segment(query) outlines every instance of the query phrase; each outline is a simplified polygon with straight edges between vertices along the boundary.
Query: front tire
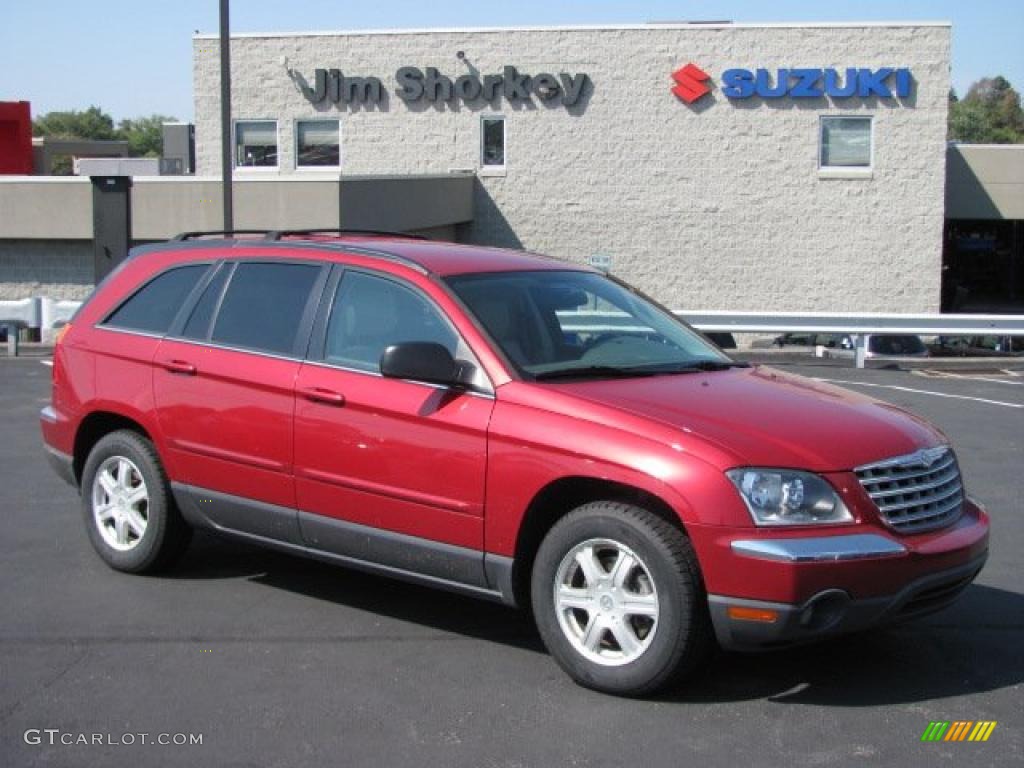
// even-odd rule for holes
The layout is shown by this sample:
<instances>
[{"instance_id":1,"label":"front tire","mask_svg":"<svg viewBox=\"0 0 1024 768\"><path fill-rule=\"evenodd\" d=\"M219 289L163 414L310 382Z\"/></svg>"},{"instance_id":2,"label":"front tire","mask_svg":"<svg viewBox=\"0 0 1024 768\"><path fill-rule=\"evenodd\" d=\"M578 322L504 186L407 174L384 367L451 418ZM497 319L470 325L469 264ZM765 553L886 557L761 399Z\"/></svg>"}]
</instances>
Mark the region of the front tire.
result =
<instances>
[{"instance_id":1,"label":"front tire","mask_svg":"<svg viewBox=\"0 0 1024 768\"><path fill-rule=\"evenodd\" d=\"M81 488L83 513L90 542L103 560L115 570L134 573L152 572L168 566L182 555L191 537L191 529L182 518L174 502L165 473L152 443L135 431L121 430L108 434L99 440L89 454L83 470Z\"/></svg>"},{"instance_id":2,"label":"front tire","mask_svg":"<svg viewBox=\"0 0 1024 768\"><path fill-rule=\"evenodd\" d=\"M689 540L680 529L644 509L624 503L601 501L581 506L558 521L543 540L534 563L531 584L532 609L543 641L558 664L580 685L604 692L630 696L647 695L666 688L694 671L706 660L713 646L705 592L697 560Z\"/></svg>"}]
</instances>

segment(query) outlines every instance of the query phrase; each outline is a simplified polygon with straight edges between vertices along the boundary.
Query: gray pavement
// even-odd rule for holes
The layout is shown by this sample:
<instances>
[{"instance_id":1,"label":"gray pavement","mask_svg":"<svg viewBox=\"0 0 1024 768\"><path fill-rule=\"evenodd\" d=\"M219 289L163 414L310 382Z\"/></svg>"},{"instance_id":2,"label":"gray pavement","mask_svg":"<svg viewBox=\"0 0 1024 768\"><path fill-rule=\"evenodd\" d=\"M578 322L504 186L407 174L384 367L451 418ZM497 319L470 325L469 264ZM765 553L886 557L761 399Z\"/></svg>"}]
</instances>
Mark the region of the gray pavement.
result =
<instances>
[{"instance_id":1,"label":"gray pavement","mask_svg":"<svg viewBox=\"0 0 1024 768\"><path fill-rule=\"evenodd\" d=\"M108 570L92 552L84 534L77 498L44 464L35 415L48 398L50 371L37 360L1 360L0 365L0 616L0 766L47 765L336 766L675 766L1020 764L1024 758L1024 406L1024 379L978 373L991 381L831 366L785 367L807 375L852 382L849 387L907 407L933 421L949 434L958 450L969 491L988 507L995 524L991 560L979 579L952 608L915 623L798 650L751 656L720 654L699 679L670 695L647 701L622 700L587 691L572 684L546 655L529 620L506 608L199 536L179 568L159 578L126 576ZM920 735L930 720L997 720L988 743L920 743ZM202 745L141 744L140 734L202 734ZM95 733L135 744L60 745L60 737ZM27 729L59 729L54 743L25 744Z\"/></svg>"}]
</instances>

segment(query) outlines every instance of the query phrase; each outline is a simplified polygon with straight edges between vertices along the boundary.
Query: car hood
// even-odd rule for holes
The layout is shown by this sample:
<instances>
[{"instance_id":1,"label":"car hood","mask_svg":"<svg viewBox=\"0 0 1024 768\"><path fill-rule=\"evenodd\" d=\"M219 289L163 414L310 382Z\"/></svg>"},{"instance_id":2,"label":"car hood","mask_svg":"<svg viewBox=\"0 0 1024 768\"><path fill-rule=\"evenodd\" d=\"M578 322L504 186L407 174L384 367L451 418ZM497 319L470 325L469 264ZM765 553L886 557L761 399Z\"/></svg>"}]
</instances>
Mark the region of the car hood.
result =
<instances>
[{"instance_id":1,"label":"car hood","mask_svg":"<svg viewBox=\"0 0 1024 768\"><path fill-rule=\"evenodd\" d=\"M893 405L818 381L763 367L751 367L712 372L669 375L644 378L570 382L555 384L563 393L679 429L691 436L711 442L735 458L735 465L803 468L818 471L844 471L865 464L947 442L944 436L926 421Z\"/></svg>"}]
</instances>

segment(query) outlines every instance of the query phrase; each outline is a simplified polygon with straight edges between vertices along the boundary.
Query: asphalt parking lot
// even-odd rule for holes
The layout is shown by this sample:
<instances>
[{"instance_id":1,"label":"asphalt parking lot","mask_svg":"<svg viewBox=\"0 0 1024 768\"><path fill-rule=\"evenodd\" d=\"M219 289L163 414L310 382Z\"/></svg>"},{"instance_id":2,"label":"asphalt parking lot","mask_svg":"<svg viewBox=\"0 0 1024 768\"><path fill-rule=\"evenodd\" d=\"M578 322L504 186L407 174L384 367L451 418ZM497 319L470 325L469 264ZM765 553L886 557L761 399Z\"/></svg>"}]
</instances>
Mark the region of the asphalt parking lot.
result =
<instances>
[{"instance_id":1,"label":"asphalt parking lot","mask_svg":"<svg viewBox=\"0 0 1024 768\"><path fill-rule=\"evenodd\" d=\"M1024 378L981 369L937 376L899 371L785 365L788 370L835 381L906 407L933 421L951 437L958 450L968 490L990 510L994 529L991 557L979 580L949 609L917 622L798 650L755 656L719 655L699 679L668 696L646 701L623 700L579 689L549 659L528 619L506 608L198 536L182 564L162 577L133 577L112 572L94 555L84 534L76 495L48 468L40 447L36 413L48 399L50 370L37 360L0 360L0 510L4 516L0 547L0 765L120 765L295 766L315 763L344 766L598 766L934 764L1021 765L1024 755ZM27 729L53 729L72 734L202 734L202 745L74 745L26 744ZM921 733L932 720L998 721L987 743L921 743Z\"/></svg>"}]
</instances>

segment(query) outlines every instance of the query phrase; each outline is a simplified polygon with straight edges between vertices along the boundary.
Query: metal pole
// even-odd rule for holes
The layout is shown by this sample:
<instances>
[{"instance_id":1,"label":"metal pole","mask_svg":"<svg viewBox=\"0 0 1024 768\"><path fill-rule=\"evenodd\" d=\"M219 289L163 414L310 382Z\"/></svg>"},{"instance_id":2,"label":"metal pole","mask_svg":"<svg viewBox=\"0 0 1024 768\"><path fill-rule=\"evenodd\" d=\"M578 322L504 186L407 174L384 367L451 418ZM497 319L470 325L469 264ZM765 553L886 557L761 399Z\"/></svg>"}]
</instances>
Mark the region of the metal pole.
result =
<instances>
[{"instance_id":1,"label":"metal pole","mask_svg":"<svg viewBox=\"0 0 1024 768\"><path fill-rule=\"evenodd\" d=\"M868 336L865 334L854 334L855 356L855 367L859 369L865 368L865 364L867 347L867 342Z\"/></svg>"},{"instance_id":2,"label":"metal pole","mask_svg":"<svg viewBox=\"0 0 1024 768\"><path fill-rule=\"evenodd\" d=\"M223 210L223 230L233 231L232 167L230 81L230 47L229 0L220 0L220 63L221 111L222 171Z\"/></svg>"},{"instance_id":3,"label":"metal pole","mask_svg":"<svg viewBox=\"0 0 1024 768\"><path fill-rule=\"evenodd\" d=\"M19 330L17 326L13 325L6 326L7 332L7 349L8 357L17 357L19 353Z\"/></svg>"}]
</instances>

